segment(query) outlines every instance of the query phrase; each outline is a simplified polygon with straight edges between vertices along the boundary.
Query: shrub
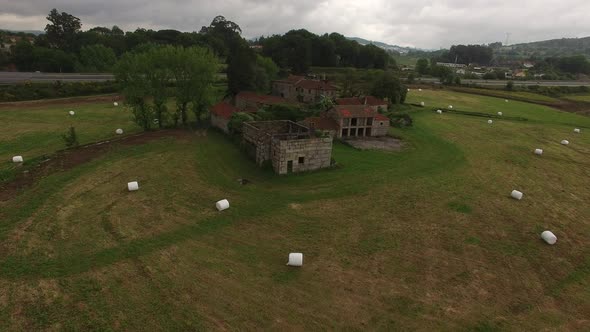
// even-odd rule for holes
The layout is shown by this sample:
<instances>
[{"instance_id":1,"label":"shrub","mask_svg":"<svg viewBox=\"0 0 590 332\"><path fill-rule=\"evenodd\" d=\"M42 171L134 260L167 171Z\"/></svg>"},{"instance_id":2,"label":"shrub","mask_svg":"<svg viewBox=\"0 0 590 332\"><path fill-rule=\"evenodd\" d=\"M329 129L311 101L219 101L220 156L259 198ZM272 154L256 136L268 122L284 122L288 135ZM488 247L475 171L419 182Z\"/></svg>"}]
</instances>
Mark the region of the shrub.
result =
<instances>
[{"instance_id":1,"label":"shrub","mask_svg":"<svg viewBox=\"0 0 590 332\"><path fill-rule=\"evenodd\" d=\"M67 134L62 135L62 139L64 140L66 147L71 148L71 147L75 147L79 145L78 138L75 129L75 127L71 126L67 132L65 133Z\"/></svg>"},{"instance_id":2,"label":"shrub","mask_svg":"<svg viewBox=\"0 0 590 332\"><path fill-rule=\"evenodd\" d=\"M51 83L34 83L28 82L17 84L0 86L0 102L16 101L33 100L37 99L70 97L90 95L112 93L118 92L119 88L117 83L111 81L103 82L77 82L65 83L58 81Z\"/></svg>"},{"instance_id":3,"label":"shrub","mask_svg":"<svg viewBox=\"0 0 590 332\"><path fill-rule=\"evenodd\" d=\"M413 126L413 121L410 115L406 113L394 114L396 113L391 113L389 116L391 122L391 126L398 128L409 127Z\"/></svg>"}]
</instances>

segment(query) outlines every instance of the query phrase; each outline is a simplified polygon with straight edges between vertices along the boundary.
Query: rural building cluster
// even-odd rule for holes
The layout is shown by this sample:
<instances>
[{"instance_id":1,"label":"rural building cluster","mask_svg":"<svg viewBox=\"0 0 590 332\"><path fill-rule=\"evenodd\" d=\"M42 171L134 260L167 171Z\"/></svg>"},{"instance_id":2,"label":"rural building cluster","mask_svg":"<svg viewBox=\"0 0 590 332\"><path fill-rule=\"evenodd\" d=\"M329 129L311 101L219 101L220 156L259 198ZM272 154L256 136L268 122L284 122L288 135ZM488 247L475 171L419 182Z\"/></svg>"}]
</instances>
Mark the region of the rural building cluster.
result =
<instances>
[{"instance_id":1,"label":"rural building cluster","mask_svg":"<svg viewBox=\"0 0 590 332\"><path fill-rule=\"evenodd\" d=\"M331 166L332 139L360 139L368 137L377 137L386 135L390 126L389 118L380 113L388 110L388 102L372 96L345 98L336 98L339 90L328 81L291 75L287 79L272 81L273 95L265 95L247 91L240 92L233 99L221 101L211 108L211 124L226 133L230 132L229 123L233 115L238 112L255 113L262 107L276 105L298 105L318 102L324 98L333 99L335 106L315 117L309 117L298 123L284 120L278 121L257 121L245 122L242 127L242 139L250 156L261 166L269 162L276 173L283 174L315 170Z\"/></svg>"}]
</instances>

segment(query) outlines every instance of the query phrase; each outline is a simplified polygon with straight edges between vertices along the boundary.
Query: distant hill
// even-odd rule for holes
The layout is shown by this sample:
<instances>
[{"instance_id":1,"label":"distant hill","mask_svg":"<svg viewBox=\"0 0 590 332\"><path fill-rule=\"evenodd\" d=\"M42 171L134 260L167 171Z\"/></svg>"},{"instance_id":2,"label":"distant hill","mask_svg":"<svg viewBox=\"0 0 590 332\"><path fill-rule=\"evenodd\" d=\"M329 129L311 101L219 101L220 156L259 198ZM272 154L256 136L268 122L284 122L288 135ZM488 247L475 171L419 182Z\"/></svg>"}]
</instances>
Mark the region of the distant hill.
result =
<instances>
[{"instance_id":1,"label":"distant hill","mask_svg":"<svg viewBox=\"0 0 590 332\"><path fill-rule=\"evenodd\" d=\"M370 41L362 38L356 37L346 37L347 39L356 41L360 44L363 45L372 44L383 49L388 50L394 51L398 52L402 54L405 54L412 50L417 50L414 48L404 47L396 45L392 45L385 43L377 41Z\"/></svg>"},{"instance_id":2,"label":"distant hill","mask_svg":"<svg viewBox=\"0 0 590 332\"><path fill-rule=\"evenodd\" d=\"M0 28L0 31L6 31L12 33L20 33L20 32L28 34L38 35L46 33L44 31L36 30L16 30L6 29Z\"/></svg>"},{"instance_id":3,"label":"distant hill","mask_svg":"<svg viewBox=\"0 0 590 332\"><path fill-rule=\"evenodd\" d=\"M503 46L495 51L498 55L511 55L515 57L521 57L526 58L531 56L542 57L554 57L577 55L584 55L590 58L590 37L584 37L582 38L566 38L541 41Z\"/></svg>"}]
</instances>

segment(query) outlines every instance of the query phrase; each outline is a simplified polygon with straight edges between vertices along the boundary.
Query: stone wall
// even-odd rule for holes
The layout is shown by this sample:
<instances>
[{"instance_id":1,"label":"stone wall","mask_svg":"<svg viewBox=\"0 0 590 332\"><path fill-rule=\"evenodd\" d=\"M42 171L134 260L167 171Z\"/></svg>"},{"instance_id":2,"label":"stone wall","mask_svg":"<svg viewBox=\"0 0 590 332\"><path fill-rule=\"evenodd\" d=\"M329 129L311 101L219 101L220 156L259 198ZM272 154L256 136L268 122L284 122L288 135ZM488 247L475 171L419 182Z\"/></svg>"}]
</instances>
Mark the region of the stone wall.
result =
<instances>
[{"instance_id":1,"label":"stone wall","mask_svg":"<svg viewBox=\"0 0 590 332\"><path fill-rule=\"evenodd\" d=\"M376 118L373 122L372 131L372 135L370 136L386 136L388 132L390 125L388 120L376 120Z\"/></svg>"},{"instance_id":2,"label":"stone wall","mask_svg":"<svg viewBox=\"0 0 590 332\"><path fill-rule=\"evenodd\" d=\"M289 83L275 81L275 82L272 83L272 94L276 96L280 96L287 99L287 100L296 101L297 97L293 90L294 90L293 85Z\"/></svg>"},{"instance_id":3,"label":"stone wall","mask_svg":"<svg viewBox=\"0 0 590 332\"><path fill-rule=\"evenodd\" d=\"M288 169L289 161L292 162L292 173L315 170L328 167L331 165L332 141L332 137L326 138L315 138L291 140L285 140L273 139L272 143L271 152L273 169L279 174L288 174Z\"/></svg>"}]
</instances>

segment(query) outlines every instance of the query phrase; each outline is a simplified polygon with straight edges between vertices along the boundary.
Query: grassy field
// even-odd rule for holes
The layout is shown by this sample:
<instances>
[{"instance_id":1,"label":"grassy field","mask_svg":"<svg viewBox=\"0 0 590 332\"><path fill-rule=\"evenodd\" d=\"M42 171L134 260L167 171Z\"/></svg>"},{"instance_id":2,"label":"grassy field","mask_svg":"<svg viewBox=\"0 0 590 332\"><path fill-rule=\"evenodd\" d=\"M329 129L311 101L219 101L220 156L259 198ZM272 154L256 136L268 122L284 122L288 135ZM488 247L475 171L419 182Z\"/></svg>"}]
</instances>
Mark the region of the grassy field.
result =
<instances>
[{"instance_id":1,"label":"grassy field","mask_svg":"<svg viewBox=\"0 0 590 332\"><path fill-rule=\"evenodd\" d=\"M162 139L142 145L113 147L107 154L70 170L51 174L13 199L0 204L0 326L9 331L38 330L181 330L224 329L313 330L336 329L365 330L590 330L590 197L590 119L537 105L445 91L410 91L408 102L425 102L427 107L412 112L414 127L391 132L405 140L403 152L359 151L337 143L333 152L338 168L291 176L278 176L257 167L228 139L213 131ZM451 104L455 110L527 118L526 122L497 119L489 126L486 118L430 111ZM34 133L43 127L20 110L6 113ZM304 266L300 269L285 267L288 252L304 252ZM104 122L117 123L118 110L98 105ZM559 237L555 247L544 244L538 234L549 228ZM25 146L26 137L2 136L2 143ZM230 200L231 209L218 213L213 202L223 198ZM133 194L126 191L127 181L139 180L141 189ZM509 198L512 189L524 191L522 202ZM239 186L237 178L248 178L252 183ZM544 148L541 158L532 154L534 148ZM105 137L111 136L112 128L104 126ZM570 146L559 145L561 139L570 139ZM573 134L573 127L582 128L582 134ZM55 116L56 128L64 120Z\"/></svg>"},{"instance_id":2,"label":"grassy field","mask_svg":"<svg viewBox=\"0 0 590 332\"><path fill-rule=\"evenodd\" d=\"M0 107L0 122L6 125L6 130L0 131L0 180L10 176L9 169L12 169L11 158L15 155L22 155L27 163L33 162L44 155L49 155L60 149L64 149L66 146L61 136L66 133L70 126L75 126L79 139L79 143L84 144L114 137L116 128L122 128L125 133L137 132L139 129L132 120L130 112L125 110L122 106L116 107L110 101L88 104L79 99L69 99L62 104L50 105L39 104L34 106L24 106L18 103ZM68 111L75 111L74 117L69 115Z\"/></svg>"},{"instance_id":3,"label":"grassy field","mask_svg":"<svg viewBox=\"0 0 590 332\"><path fill-rule=\"evenodd\" d=\"M586 94L587 95L569 95L564 97L564 99L566 99L576 101L586 102L590 102L590 95Z\"/></svg>"},{"instance_id":4,"label":"grassy field","mask_svg":"<svg viewBox=\"0 0 590 332\"><path fill-rule=\"evenodd\" d=\"M398 65L409 66L415 66L416 63L419 58L419 57L410 56L404 55L400 55L398 56L393 56L393 57Z\"/></svg>"},{"instance_id":5,"label":"grassy field","mask_svg":"<svg viewBox=\"0 0 590 332\"><path fill-rule=\"evenodd\" d=\"M513 98L518 99L523 101L538 102L545 102L552 103L559 102L559 99L555 98L532 92L522 91L509 91L497 89L483 89L460 87L456 87L452 89L459 92L463 92L477 94L485 95L493 97L504 98L510 99Z\"/></svg>"}]
</instances>

